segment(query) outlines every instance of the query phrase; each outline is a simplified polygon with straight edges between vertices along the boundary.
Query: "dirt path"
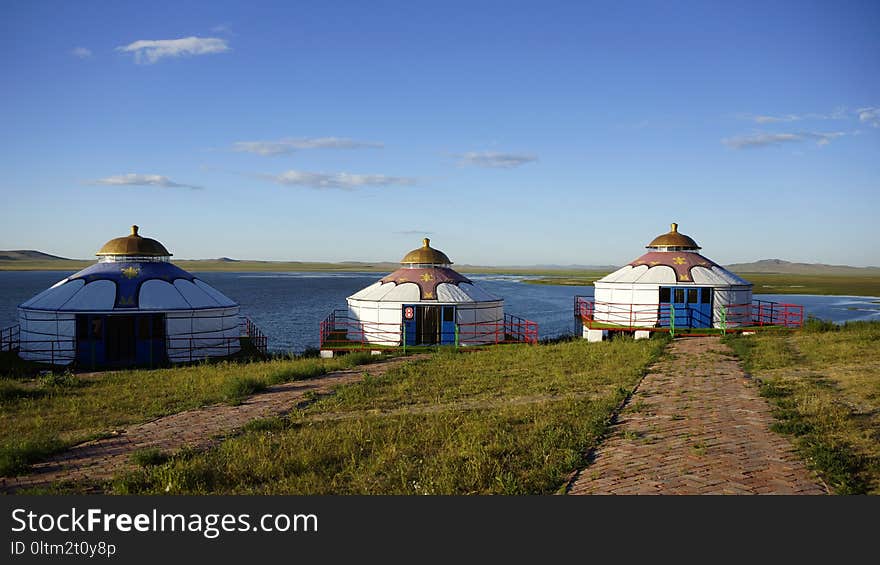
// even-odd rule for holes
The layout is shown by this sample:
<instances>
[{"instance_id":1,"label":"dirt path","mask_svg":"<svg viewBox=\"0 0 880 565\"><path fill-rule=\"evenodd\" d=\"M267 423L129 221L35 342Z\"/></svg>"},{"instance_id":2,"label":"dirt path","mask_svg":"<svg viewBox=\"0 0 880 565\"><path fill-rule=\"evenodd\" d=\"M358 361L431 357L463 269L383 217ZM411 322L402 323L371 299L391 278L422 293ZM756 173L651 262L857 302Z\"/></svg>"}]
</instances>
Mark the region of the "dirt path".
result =
<instances>
[{"instance_id":1,"label":"dirt path","mask_svg":"<svg viewBox=\"0 0 880 565\"><path fill-rule=\"evenodd\" d=\"M769 430L773 420L769 404L758 395L757 386L745 374L729 348L721 343L718 337L676 339L669 347L667 357L654 366L620 414L609 436L592 455L591 464L579 472L569 486L568 494L827 494L827 489L804 467L786 438Z\"/></svg>"},{"instance_id":2,"label":"dirt path","mask_svg":"<svg viewBox=\"0 0 880 565\"><path fill-rule=\"evenodd\" d=\"M240 405L219 404L182 412L133 426L113 437L82 443L46 461L33 465L28 475L0 478L0 492L13 492L21 488L44 486L61 481L78 481L98 482L110 479L121 472L135 468L131 458L133 452L146 449L157 449L165 453L173 453L185 447L197 450L206 449L252 420L285 414L304 401L307 393L329 394L335 387L361 381L366 373L376 377L404 363L429 356L422 354L359 366L349 370L334 372L315 378L276 385L248 398Z\"/></svg>"}]
</instances>

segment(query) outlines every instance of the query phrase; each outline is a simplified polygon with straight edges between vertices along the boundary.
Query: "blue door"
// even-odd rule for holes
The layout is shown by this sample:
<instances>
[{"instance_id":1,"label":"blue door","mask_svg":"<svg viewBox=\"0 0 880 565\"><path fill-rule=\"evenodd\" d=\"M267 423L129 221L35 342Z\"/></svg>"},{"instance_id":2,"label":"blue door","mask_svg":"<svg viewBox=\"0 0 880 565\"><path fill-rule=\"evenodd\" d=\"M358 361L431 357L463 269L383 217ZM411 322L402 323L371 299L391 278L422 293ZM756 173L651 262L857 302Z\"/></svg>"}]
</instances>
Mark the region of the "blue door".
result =
<instances>
[{"instance_id":1,"label":"blue door","mask_svg":"<svg viewBox=\"0 0 880 565\"><path fill-rule=\"evenodd\" d=\"M149 314L136 316L136 361L138 365L156 366L164 364L167 360L165 341L165 314Z\"/></svg>"},{"instance_id":2,"label":"blue door","mask_svg":"<svg viewBox=\"0 0 880 565\"><path fill-rule=\"evenodd\" d=\"M424 345L455 344L455 306L414 305L402 305L402 315L405 341L406 345Z\"/></svg>"},{"instance_id":3,"label":"blue door","mask_svg":"<svg viewBox=\"0 0 880 565\"><path fill-rule=\"evenodd\" d=\"M408 345L416 345L416 316L415 314L417 306L415 305L402 305L402 316L404 327L404 340L403 344Z\"/></svg>"},{"instance_id":4,"label":"blue door","mask_svg":"<svg viewBox=\"0 0 880 565\"><path fill-rule=\"evenodd\" d=\"M80 314L76 316L76 361L79 366L86 368L136 366L134 365L156 366L164 364L167 360L165 333L165 314L124 315Z\"/></svg>"},{"instance_id":5,"label":"blue door","mask_svg":"<svg viewBox=\"0 0 880 565\"><path fill-rule=\"evenodd\" d=\"M105 340L104 315L77 314L76 319L76 362L78 366L85 368L95 368L105 364Z\"/></svg>"},{"instance_id":6,"label":"blue door","mask_svg":"<svg viewBox=\"0 0 880 565\"><path fill-rule=\"evenodd\" d=\"M455 344L456 337L455 310L456 310L455 306L442 306L441 339L441 344L446 345Z\"/></svg>"},{"instance_id":7,"label":"blue door","mask_svg":"<svg viewBox=\"0 0 880 565\"><path fill-rule=\"evenodd\" d=\"M673 325L677 328L706 328L712 326L712 287L660 287L660 312L659 327L669 327Z\"/></svg>"}]
</instances>

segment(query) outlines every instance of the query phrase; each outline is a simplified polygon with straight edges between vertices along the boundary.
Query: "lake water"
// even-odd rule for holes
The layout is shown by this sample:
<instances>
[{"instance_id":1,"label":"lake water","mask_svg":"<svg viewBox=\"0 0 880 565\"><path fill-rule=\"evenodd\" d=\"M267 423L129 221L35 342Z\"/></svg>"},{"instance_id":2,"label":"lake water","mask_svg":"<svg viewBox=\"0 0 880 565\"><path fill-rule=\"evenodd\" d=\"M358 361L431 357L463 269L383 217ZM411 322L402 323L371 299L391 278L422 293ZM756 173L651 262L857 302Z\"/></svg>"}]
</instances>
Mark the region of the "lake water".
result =
<instances>
[{"instance_id":1,"label":"lake water","mask_svg":"<svg viewBox=\"0 0 880 565\"><path fill-rule=\"evenodd\" d=\"M346 297L378 280L383 275L376 273L245 273L208 272L194 274L241 304L241 313L254 321L268 337L270 350L300 352L309 347L317 347L319 343L319 324L333 309L344 308ZM523 276L467 274L480 287L505 299L505 312L532 320L539 324L539 338L556 337L574 332L573 299L575 294L592 296L593 287L525 284ZM801 295L755 295L756 298L805 305L805 314L839 323L858 320L880 320L880 297L862 297ZM0 328L17 324L17 305L72 273L56 271L0 271Z\"/></svg>"}]
</instances>

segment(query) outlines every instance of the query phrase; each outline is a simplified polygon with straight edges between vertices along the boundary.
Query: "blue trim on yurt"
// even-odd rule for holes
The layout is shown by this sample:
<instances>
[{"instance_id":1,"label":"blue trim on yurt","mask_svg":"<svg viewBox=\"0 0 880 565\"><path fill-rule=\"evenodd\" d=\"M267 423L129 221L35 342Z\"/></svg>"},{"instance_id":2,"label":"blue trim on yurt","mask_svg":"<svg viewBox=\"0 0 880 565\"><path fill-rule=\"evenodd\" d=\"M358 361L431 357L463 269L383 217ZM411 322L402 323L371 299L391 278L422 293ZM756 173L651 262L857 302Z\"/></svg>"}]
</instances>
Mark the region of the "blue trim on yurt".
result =
<instances>
[{"instance_id":1,"label":"blue trim on yurt","mask_svg":"<svg viewBox=\"0 0 880 565\"><path fill-rule=\"evenodd\" d=\"M139 297L140 285L149 280L162 280L173 284L174 280L183 279L193 282L196 278L186 271L170 263L164 262L106 262L93 265L69 277L69 281L82 279L87 284L91 282L107 280L114 282L116 286L115 308L124 309L139 309Z\"/></svg>"}]
</instances>

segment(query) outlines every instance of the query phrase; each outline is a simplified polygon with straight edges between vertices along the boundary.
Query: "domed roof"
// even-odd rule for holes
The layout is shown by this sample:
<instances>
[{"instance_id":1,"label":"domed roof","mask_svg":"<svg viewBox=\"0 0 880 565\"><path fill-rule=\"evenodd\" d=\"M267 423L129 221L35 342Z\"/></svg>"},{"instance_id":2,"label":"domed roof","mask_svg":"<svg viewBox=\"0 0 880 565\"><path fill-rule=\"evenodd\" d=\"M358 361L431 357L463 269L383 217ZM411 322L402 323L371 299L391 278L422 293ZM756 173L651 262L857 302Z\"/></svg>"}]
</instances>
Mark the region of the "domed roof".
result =
<instances>
[{"instance_id":1,"label":"domed roof","mask_svg":"<svg viewBox=\"0 0 880 565\"><path fill-rule=\"evenodd\" d=\"M127 236L115 238L107 242L96 254L98 256L114 256L118 255L127 256L152 257L168 257L172 255L161 243L156 240L138 235L138 226L134 224L131 228L131 234Z\"/></svg>"},{"instance_id":2,"label":"domed roof","mask_svg":"<svg viewBox=\"0 0 880 565\"><path fill-rule=\"evenodd\" d=\"M401 261L401 264L425 264L446 265L453 263L444 252L430 247L430 238L424 238L422 247L411 251L405 255Z\"/></svg>"},{"instance_id":3,"label":"domed roof","mask_svg":"<svg viewBox=\"0 0 880 565\"><path fill-rule=\"evenodd\" d=\"M190 311L220 308L238 308L237 303L209 285L179 267L167 262L134 261L128 262L97 263L64 279L22 304L20 308L28 310L110 312L166 311L183 310Z\"/></svg>"},{"instance_id":4,"label":"domed roof","mask_svg":"<svg viewBox=\"0 0 880 565\"><path fill-rule=\"evenodd\" d=\"M655 238L645 247L650 248L662 248L671 247L677 250L698 250L702 248L690 237L684 234L678 233L678 223L672 223L670 231Z\"/></svg>"}]
</instances>

